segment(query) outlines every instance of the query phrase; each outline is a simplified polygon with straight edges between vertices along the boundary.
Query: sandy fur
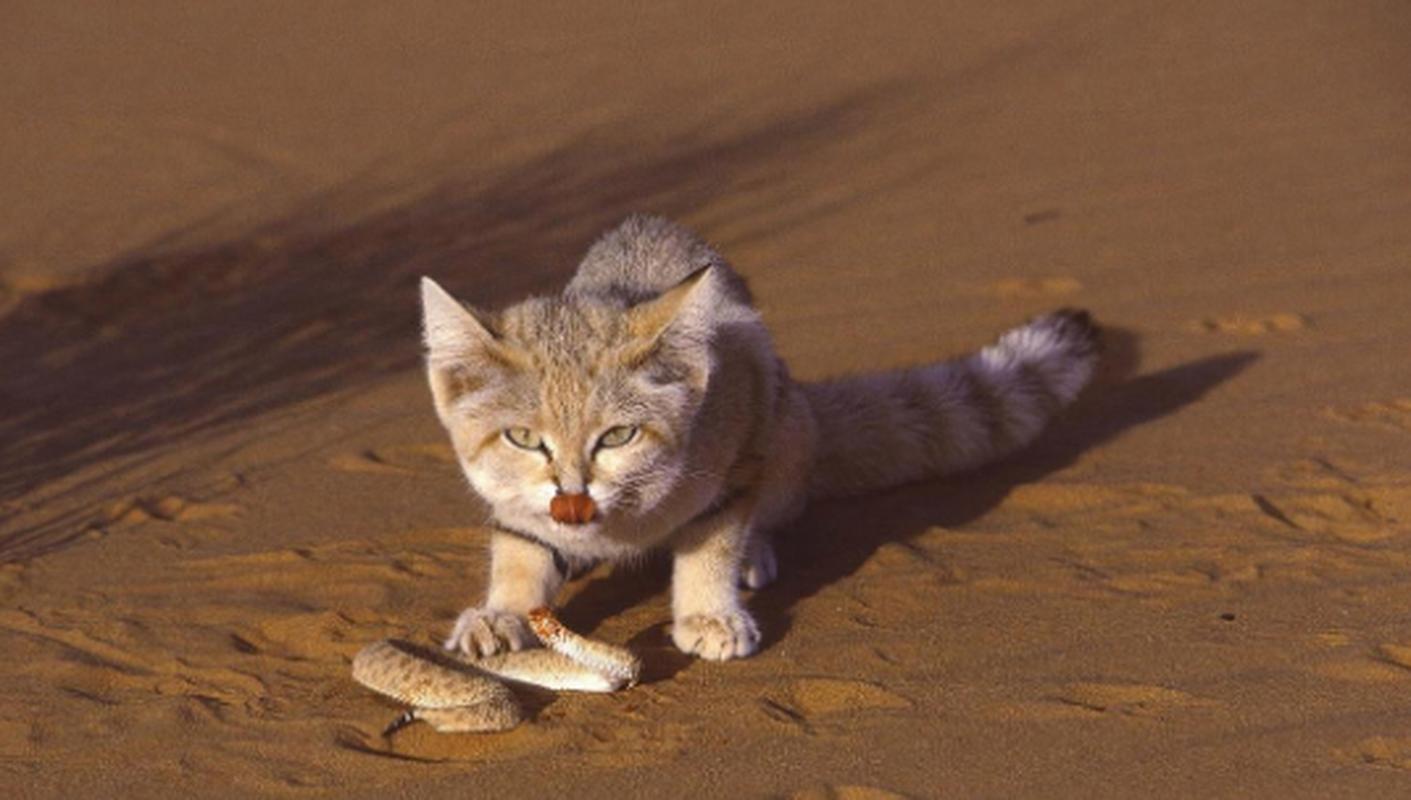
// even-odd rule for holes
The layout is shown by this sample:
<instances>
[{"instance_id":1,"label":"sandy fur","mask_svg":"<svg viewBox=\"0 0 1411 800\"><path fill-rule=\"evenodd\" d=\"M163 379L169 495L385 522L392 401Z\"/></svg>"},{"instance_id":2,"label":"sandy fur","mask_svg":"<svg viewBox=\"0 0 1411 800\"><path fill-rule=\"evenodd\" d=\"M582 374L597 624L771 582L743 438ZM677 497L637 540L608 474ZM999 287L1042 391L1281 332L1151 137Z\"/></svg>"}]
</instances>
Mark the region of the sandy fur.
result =
<instances>
[{"instance_id":1,"label":"sandy fur","mask_svg":"<svg viewBox=\"0 0 1411 800\"><path fill-rule=\"evenodd\" d=\"M1097 358L1096 333L1085 312L1059 311L1012 330L977 354L955 361L813 384L795 383L776 353L742 278L711 248L689 231L662 218L634 216L603 236L589 251L561 296L532 298L495 313L466 308L427 278L423 282L428 377L437 409L472 488L488 501L503 532L493 536L490 586L485 604L465 610L445 643L447 648L483 656L526 644L523 618L530 608L551 604L563 578L554 558L626 560L662 546L673 551L673 640L685 652L717 661L751 654L758 646L760 630L740 598L740 587L761 588L774 578L779 567L768 534L797 516L808 498L873 490L976 466L1028 444L1090 379ZM558 493L590 495L601 513L587 524L560 524L547 511ZM640 431L627 446L600 448L599 436L619 425ZM512 428L532 432L537 448L518 446L503 433Z\"/></svg>"}]
</instances>

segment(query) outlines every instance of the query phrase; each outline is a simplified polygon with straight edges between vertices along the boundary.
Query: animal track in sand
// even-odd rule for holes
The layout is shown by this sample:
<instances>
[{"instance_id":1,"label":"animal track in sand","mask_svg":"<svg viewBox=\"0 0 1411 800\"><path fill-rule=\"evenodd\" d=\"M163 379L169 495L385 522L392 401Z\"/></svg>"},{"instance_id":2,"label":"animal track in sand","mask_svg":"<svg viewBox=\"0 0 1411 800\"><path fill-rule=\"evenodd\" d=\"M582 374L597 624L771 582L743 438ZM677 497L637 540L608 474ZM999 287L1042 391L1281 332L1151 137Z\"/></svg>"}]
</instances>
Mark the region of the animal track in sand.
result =
<instances>
[{"instance_id":1,"label":"animal track in sand","mask_svg":"<svg viewBox=\"0 0 1411 800\"><path fill-rule=\"evenodd\" d=\"M1333 631L1316 635L1313 640L1322 647L1344 651L1343 656L1313 666L1313 673L1334 680L1352 683L1375 684L1404 681L1411 677L1411 646L1396 644L1382 644L1369 656L1360 646L1355 649L1362 652L1346 653L1355 643L1352 638L1340 632Z\"/></svg>"},{"instance_id":2,"label":"animal track in sand","mask_svg":"<svg viewBox=\"0 0 1411 800\"><path fill-rule=\"evenodd\" d=\"M1272 472L1275 480L1298 491L1273 495L1256 494L1251 496L1262 513L1288 527L1332 535L1340 539L1357 543L1378 542L1406 532L1406 523L1411 521L1411 475L1399 473L1379 473L1365 466L1347 463L1334 463L1323 456L1294 462ZM1411 401L1407 401L1408 423L1411 423Z\"/></svg>"},{"instance_id":3,"label":"animal track in sand","mask_svg":"<svg viewBox=\"0 0 1411 800\"><path fill-rule=\"evenodd\" d=\"M130 498L110 505L100 516L101 524L123 524L140 523L154 520L166 522L190 522L229 517L239 514L242 509L238 505L196 501L173 494L163 496Z\"/></svg>"},{"instance_id":4,"label":"animal track in sand","mask_svg":"<svg viewBox=\"0 0 1411 800\"><path fill-rule=\"evenodd\" d=\"M458 557L454 549L441 553L424 550L420 539L394 536L383 542L349 541L323 547L286 549L184 560L179 569L162 581L135 583L127 589L133 596L162 598L184 591L218 591L230 602L255 602L277 596L302 609L336 607L353 616L355 609L376 607L411 590L417 583L463 573L472 556Z\"/></svg>"},{"instance_id":5,"label":"animal track in sand","mask_svg":"<svg viewBox=\"0 0 1411 800\"><path fill-rule=\"evenodd\" d=\"M829 678L804 678L794 682L790 690L790 695L797 709L807 716L815 716L872 709L911 708L912 702L879 685L861 680Z\"/></svg>"},{"instance_id":6,"label":"animal track in sand","mask_svg":"<svg viewBox=\"0 0 1411 800\"><path fill-rule=\"evenodd\" d=\"M911 701L875 683L852 679L828 678L803 678L793 682L782 698L762 698L761 709L771 718L809 729L813 718L863 711L911 708Z\"/></svg>"},{"instance_id":7,"label":"animal track in sand","mask_svg":"<svg viewBox=\"0 0 1411 800\"><path fill-rule=\"evenodd\" d=\"M266 694L266 685L261 677L222 666L203 666L162 652L148 652L141 645L114 634L119 628L107 620L93 620L91 626L110 628L100 636L78 628L60 627L24 611L0 609L0 628L44 642L65 652L67 666L55 676L57 684L70 694L104 704L114 703L123 695L180 695L209 698L220 704L241 706Z\"/></svg>"},{"instance_id":8,"label":"animal track in sand","mask_svg":"<svg viewBox=\"0 0 1411 800\"><path fill-rule=\"evenodd\" d=\"M1203 519L1260 518L1288 529L1328 535L1351 542L1377 542L1399 533L1398 523L1411 520L1411 478L1395 475L1358 481L1329 475L1316 482L1297 482L1280 475L1279 484L1295 484L1289 492L1200 494L1178 485L1147 483L1100 485L1079 483L1045 482L1016 486L1004 500L999 512L1014 512L1041 526L1072 517L1082 517L1089 526L1174 513Z\"/></svg>"},{"instance_id":9,"label":"animal track in sand","mask_svg":"<svg viewBox=\"0 0 1411 800\"><path fill-rule=\"evenodd\" d=\"M1262 335L1278 333L1291 333L1311 327L1311 322L1308 317L1295 313L1285 312L1260 317L1241 315L1213 318L1205 318L1191 322L1188 327L1192 332L1234 335Z\"/></svg>"},{"instance_id":10,"label":"animal track in sand","mask_svg":"<svg viewBox=\"0 0 1411 800\"><path fill-rule=\"evenodd\" d=\"M1378 646L1378 653L1383 661L1406 670L1411 670L1411 646L1400 644L1393 644L1389 643Z\"/></svg>"},{"instance_id":11,"label":"animal track in sand","mask_svg":"<svg viewBox=\"0 0 1411 800\"><path fill-rule=\"evenodd\" d=\"M990 593L1092 597L1114 594L1162 600L1202 593L1224 593L1239 583L1329 580L1332 575L1372 573L1401 565L1401 550L1385 546L1411 537L1411 474L1369 473L1350 464L1330 465L1325 459L1300 461L1269 474L1269 492L1226 492L1208 494L1175 484L1096 484L1050 480L1014 487L991 515L1014 538L1046 540L1069 524L1080 524L1097 535L1071 552L1047 559L1041 571L1024 574L1004 570L971 568L962 558L952 559L967 567L966 589ZM1136 547L1127 538L1133 533L1177 528L1238 531L1237 539L1203 534L1174 548L1145 536ZM860 611L868 622L887 621L865 608Z\"/></svg>"},{"instance_id":12,"label":"animal track in sand","mask_svg":"<svg viewBox=\"0 0 1411 800\"><path fill-rule=\"evenodd\" d=\"M1056 702L1088 710L1097 713L1109 713L1132 717L1159 718L1182 709L1214 706L1216 702L1196 697L1183 691L1155 685L1102 683L1077 683L1069 686L1062 692L1052 698Z\"/></svg>"},{"instance_id":13,"label":"animal track in sand","mask_svg":"<svg viewBox=\"0 0 1411 800\"><path fill-rule=\"evenodd\" d=\"M180 770L184 781L239 789L238 796L283 796L299 791L327 789L338 784L341 777L336 770L314 764L306 757L284 752L276 752L258 742L239 739L211 742L207 748L184 750L173 765ZM232 770L232 764L244 765Z\"/></svg>"},{"instance_id":14,"label":"animal track in sand","mask_svg":"<svg viewBox=\"0 0 1411 800\"><path fill-rule=\"evenodd\" d=\"M1351 683L1376 684L1405 680L1407 676L1404 670L1382 662L1367 660L1343 660L1323 663L1313 668L1314 673L1324 678Z\"/></svg>"},{"instance_id":15,"label":"animal track in sand","mask_svg":"<svg viewBox=\"0 0 1411 800\"><path fill-rule=\"evenodd\" d=\"M1370 487L1364 491L1308 492L1272 498L1261 494L1250 495L1254 504L1265 516L1289 528L1316 533L1359 544L1378 542L1394 537L1400 532L1395 524L1398 518L1411 518L1411 487Z\"/></svg>"},{"instance_id":16,"label":"animal track in sand","mask_svg":"<svg viewBox=\"0 0 1411 800\"><path fill-rule=\"evenodd\" d=\"M847 590L847 618L864 627L903 630L913 629L916 619L930 615L944 598L944 593L963 583L965 579L961 571L919 545L908 542L890 542L880 546L856 572Z\"/></svg>"},{"instance_id":17,"label":"animal track in sand","mask_svg":"<svg viewBox=\"0 0 1411 800\"><path fill-rule=\"evenodd\" d=\"M410 474L418 472L440 470L456 461L454 452L449 445L442 443L424 443L426 444L396 445L367 449L357 453L343 454L330 459L329 464L332 468L342 471L381 474Z\"/></svg>"},{"instance_id":18,"label":"animal track in sand","mask_svg":"<svg viewBox=\"0 0 1411 800\"><path fill-rule=\"evenodd\" d=\"M1325 412L1329 417L1340 422L1367 425L1404 432L1411 432L1411 398L1397 398L1386 401L1370 402L1355 407L1343 409L1329 408Z\"/></svg>"},{"instance_id":19,"label":"animal track in sand","mask_svg":"<svg viewBox=\"0 0 1411 800\"><path fill-rule=\"evenodd\" d=\"M331 611L310 611L271 616L240 626L229 634L232 647L243 652L269 654L285 659L315 661L335 661L356 644L355 623L346 615Z\"/></svg>"},{"instance_id":20,"label":"animal track in sand","mask_svg":"<svg viewBox=\"0 0 1411 800\"><path fill-rule=\"evenodd\" d=\"M633 724L618 717L586 724L572 738L573 744L569 746L581 749L586 762L596 766L619 768L644 766L676 759L689 751L697 731L691 726L681 723L656 722L647 725Z\"/></svg>"}]
</instances>

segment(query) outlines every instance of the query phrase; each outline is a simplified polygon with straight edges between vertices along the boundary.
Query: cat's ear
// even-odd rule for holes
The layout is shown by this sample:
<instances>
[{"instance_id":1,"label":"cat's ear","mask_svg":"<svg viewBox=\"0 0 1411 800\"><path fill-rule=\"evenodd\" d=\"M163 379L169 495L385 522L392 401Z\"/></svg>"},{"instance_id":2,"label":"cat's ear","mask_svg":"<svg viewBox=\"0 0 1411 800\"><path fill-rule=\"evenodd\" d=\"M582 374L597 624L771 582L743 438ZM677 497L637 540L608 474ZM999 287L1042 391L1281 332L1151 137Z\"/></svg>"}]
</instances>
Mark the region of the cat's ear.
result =
<instances>
[{"instance_id":1,"label":"cat's ear","mask_svg":"<svg viewBox=\"0 0 1411 800\"><path fill-rule=\"evenodd\" d=\"M713 366L710 344L713 335L711 310L716 292L716 270L708 266L697 271L658 297L633 307L627 311L627 324L633 340L623 353L624 362L635 369L647 364L670 365L677 378L703 390Z\"/></svg>"},{"instance_id":2,"label":"cat's ear","mask_svg":"<svg viewBox=\"0 0 1411 800\"><path fill-rule=\"evenodd\" d=\"M421 290L423 321L423 338L430 362L443 363L475 355L495 342L496 337L483 321L454 298L429 277L421 277Z\"/></svg>"},{"instance_id":3,"label":"cat's ear","mask_svg":"<svg viewBox=\"0 0 1411 800\"><path fill-rule=\"evenodd\" d=\"M627 313L628 324L634 338L642 345L649 348L655 345L667 331L673 327L683 333L689 334L704 323L696 309L708 304L713 288L713 267L707 266L694 272L679 283L656 298L633 307Z\"/></svg>"},{"instance_id":4,"label":"cat's ear","mask_svg":"<svg viewBox=\"0 0 1411 800\"><path fill-rule=\"evenodd\" d=\"M503 373L504 369L519 364L518 350L497 336L487 319L461 304L430 278L422 277L421 284L423 319L423 336L426 349L428 377L438 413L446 420L454 401Z\"/></svg>"}]
</instances>

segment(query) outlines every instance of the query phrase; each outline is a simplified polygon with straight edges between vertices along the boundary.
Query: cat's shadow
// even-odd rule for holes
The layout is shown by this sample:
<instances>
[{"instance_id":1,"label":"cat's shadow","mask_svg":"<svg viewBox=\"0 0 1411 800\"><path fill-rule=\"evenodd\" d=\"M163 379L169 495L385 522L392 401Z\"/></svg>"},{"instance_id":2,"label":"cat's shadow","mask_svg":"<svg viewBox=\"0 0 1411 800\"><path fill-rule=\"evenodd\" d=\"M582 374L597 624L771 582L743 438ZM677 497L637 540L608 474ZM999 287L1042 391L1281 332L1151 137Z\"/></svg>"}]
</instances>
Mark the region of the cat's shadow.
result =
<instances>
[{"instance_id":1,"label":"cat's shadow","mask_svg":"<svg viewBox=\"0 0 1411 800\"><path fill-rule=\"evenodd\" d=\"M755 593L747 602L762 628L766 650L788 634L796 604L857 571L882 545L905 542L934 527L960 528L998 506L1016 487L1039 480L1074 463L1083 454L1115 439L1132 428L1166 417L1194 403L1257 361L1257 352L1241 351L1208 357L1144 375L1136 375L1140 360L1139 336L1128 330L1110 327L1103 332L1106 349L1098 377L1086 394L1034 445L1001 462L967 474L910 485L876 494L812 504L800 519L775 535L781 573L773 584ZM593 575L574 590L563 611L566 621L585 630L663 593L670 575L663 558L632 574ZM629 643L643 652L648 681L669 678L691 661L671 648L665 622L647 628Z\"/></svg>"}]
</instances>

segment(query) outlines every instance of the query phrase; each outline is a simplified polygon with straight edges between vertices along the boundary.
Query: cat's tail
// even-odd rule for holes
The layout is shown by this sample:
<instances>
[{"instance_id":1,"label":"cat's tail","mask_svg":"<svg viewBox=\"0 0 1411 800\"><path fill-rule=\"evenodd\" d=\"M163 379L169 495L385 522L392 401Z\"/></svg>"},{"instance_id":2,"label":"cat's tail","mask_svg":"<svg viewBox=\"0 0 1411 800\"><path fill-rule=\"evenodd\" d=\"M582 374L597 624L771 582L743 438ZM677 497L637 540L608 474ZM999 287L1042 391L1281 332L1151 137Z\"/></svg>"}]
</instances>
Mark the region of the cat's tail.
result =
<instances>
[{"instance_id":1,"label":"cat's tail","mask_svg":"<svg viewBox=\"0 0 1411 800\"><path fill-rule=\"evenodd\" d=\"M1033 441L1059 411L1071 404L1093 375L1099 354L1098 330L1087 312L1065 309L1035 319L1000 336L998 340L974 354L953 361L802 385L818 428L816 457L810 480L810 494L815 497L848 495L969 469L1011 453Z\"/></svg>"}]
</instances>

